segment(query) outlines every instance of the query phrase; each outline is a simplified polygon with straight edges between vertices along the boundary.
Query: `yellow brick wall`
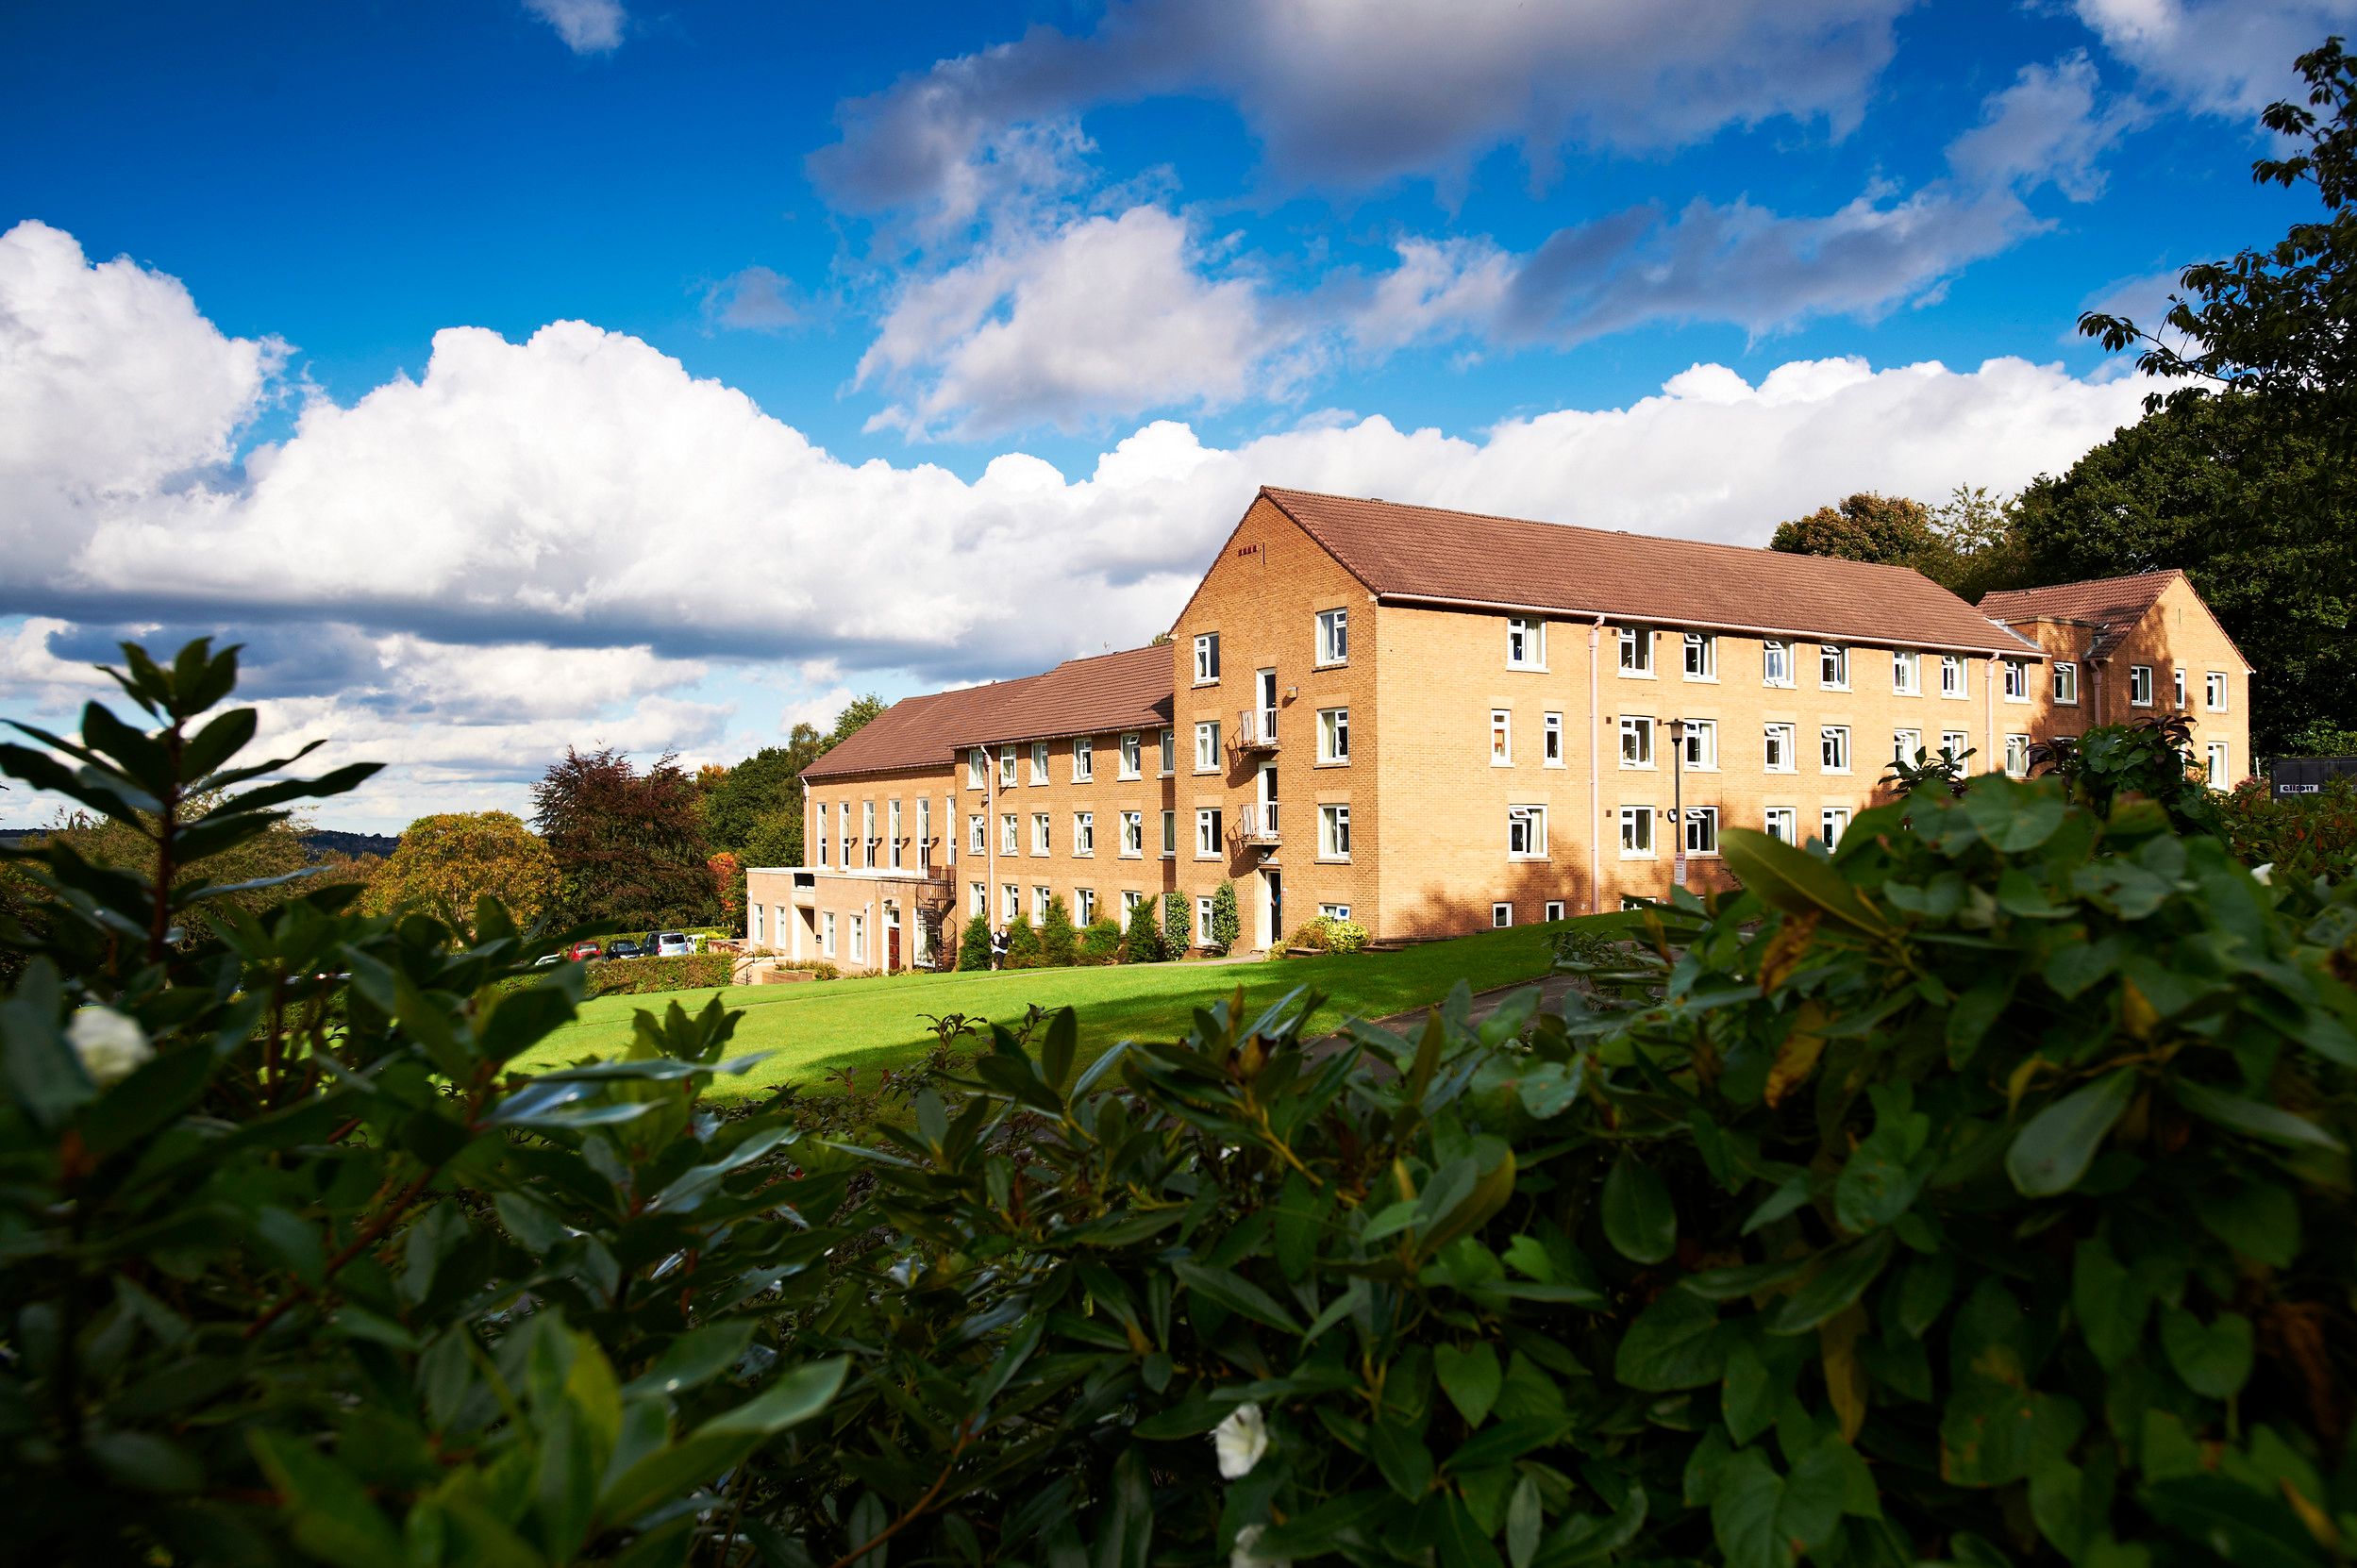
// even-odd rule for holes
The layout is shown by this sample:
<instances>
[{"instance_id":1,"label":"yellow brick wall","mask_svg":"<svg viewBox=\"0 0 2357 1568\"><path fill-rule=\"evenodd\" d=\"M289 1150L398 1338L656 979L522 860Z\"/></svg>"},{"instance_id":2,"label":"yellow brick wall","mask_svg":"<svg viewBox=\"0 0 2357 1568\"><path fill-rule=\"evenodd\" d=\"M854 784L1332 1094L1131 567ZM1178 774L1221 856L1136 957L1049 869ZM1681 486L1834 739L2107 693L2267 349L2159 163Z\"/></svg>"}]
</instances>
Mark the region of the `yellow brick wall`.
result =
<instances>
[{"instance_id":1,"label":"yellow brick wall","mask_svg":"<svg viewBox=\"0 0 2357 1568\"><path fill-rule=\"evenodd\" d=\"M1160 772L1160 727L1140 729L1140 777L1120 777L1120 731L1093 735L1092 778L1082 783L1072 776L1077 737L1051 738L1046 780L1033 783L1030 742L1016 742L1016 783L998 789L995 768L979 791L972 787L964 750L956 762L958 860L954 919L960 927L972 916L971 884L981 881L988 889L988 915L994 929L1004 926L1001 888L1011 883L1018 887L1021 913L1034 915L1034 889L1044 887L1063 899L1076 926L1081 923L1080 892L1094 892L1097 917L1124 921L1124 892L1155 899L1174 884L1174 860L1162 856L1161 812L1170 806L1173 779ZM1130 809L1142 814L1142 854L1133 859L1120 854L1120 814ZM1075 815L1084 810L1094 815L1095 851L1087 857L1075 854ZM1017 850L1011 857L1001 850L999 817L1007 812L1017 816ZM1050 853L1035 854L1032 818L1043 811L1050 818ZM976 813L985 817L985 853L972 853L968 823Z\"/></svg>"}]
</instances>

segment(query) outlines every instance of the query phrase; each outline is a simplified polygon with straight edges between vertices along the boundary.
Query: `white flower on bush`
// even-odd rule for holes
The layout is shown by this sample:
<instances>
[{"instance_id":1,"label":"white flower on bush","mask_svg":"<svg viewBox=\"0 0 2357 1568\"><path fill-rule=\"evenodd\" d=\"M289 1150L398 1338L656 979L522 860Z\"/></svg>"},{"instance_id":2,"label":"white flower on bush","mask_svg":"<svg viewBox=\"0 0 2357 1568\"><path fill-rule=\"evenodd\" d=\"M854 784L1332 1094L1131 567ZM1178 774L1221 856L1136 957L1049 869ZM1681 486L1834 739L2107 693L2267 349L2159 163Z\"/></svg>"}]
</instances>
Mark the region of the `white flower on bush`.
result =
<instances>
[{"instance_id":1,"label":"white flower on bush","mask_svg":"<svg viewBox=\"0 0 2357 1568\"><path fill-rule=\"evenodd\" d=\"M1240 1526L1235 1536L1229 1568L1291 1568L1290 1560L1267 1558L1257 1555L1257 1544L1265 1528L1258 1523Z\"/></svg>"},{"instance_id":2,"label":"white flower on bush","mask_svg":"<svg viewBox=\"0 0 2357 1568\"><path fill-rule=\"evenodd\" d=\"M1259 1405L1248 1403L1237 1407L1214 1429L1212 1434L1222 1477L1233 1480L1248 1476L1270 1445L1266 1424Z\"/></svg>"},{"instance_id":3,"label":"white flower on bush","mask_svg":"<svg viewBox=\"0 0 2357 1568\"><path fill-rule=\"evenodd\" d=\"M104 1090L124 1079L155 1057L155 1050L136 1019L113 1009L94 1005L78 1009L68 1025L68 1039L86 1073L96 1086Z\"/></svg>"}]
</instances>

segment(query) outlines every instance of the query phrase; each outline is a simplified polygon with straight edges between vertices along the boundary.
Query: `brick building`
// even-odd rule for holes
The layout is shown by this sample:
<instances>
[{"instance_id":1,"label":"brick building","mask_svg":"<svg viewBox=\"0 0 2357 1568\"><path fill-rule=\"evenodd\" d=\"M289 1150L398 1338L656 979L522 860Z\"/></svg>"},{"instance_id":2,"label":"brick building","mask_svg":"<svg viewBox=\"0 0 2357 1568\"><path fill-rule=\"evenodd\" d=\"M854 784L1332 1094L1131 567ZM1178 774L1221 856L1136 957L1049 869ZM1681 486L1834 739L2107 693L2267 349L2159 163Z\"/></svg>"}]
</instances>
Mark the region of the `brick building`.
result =
<instances>
[{"instance_id":1,"label":"brick building","mask_svg":"<svg viewBox=\"0 0 2357 1568\"><path fill-rule=\"evenodd\" d=\"M1689 885L1726 885L1717 844L1725 826L1756 826L1794 841L1836 840L1897 754L1945 749L2019 771L2030 739L2159 711L2186 710L2220 786L2248 773L2248 666L2181 574L2167 573L1993 595L1979 609L1904 569L1264 488L1221 549L1162 644L1071 661L1038 676L900 702L806 773L808 864L748 873L749 931L756 944L859 970L927 963L975 912L998 927L1061 896L1078 925L1176 891L1203 943L1218 882L1236 884L1245 948L1263 947L1320 912L1358 920L1379 940L1411 940L1583 912L1670 887L1682 846Z\"/></svg>"}]
</instances>

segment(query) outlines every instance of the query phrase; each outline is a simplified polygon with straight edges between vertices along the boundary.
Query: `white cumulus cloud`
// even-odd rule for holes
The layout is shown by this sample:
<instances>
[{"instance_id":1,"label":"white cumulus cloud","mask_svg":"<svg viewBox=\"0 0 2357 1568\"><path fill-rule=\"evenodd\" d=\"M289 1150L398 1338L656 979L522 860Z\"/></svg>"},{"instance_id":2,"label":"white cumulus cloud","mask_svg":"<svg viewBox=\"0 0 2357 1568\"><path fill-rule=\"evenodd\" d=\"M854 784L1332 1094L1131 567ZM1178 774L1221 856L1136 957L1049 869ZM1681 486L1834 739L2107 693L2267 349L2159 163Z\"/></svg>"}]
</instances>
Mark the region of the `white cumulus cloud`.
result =
<instances>
[{"instance_id":1,"label":"white cumulus cloud","mask_svg":"<svg viewBox=\"0 0 2357 1568\"><path fill-rule=\"evenodd\" d=\"M523 0L527 9L552 26L575 54L610 53L621 44L628 18L621 0Z\"/></svg>"},{"instance_id":2,"label":"white cumulus cloud","mask_svg":"<svg viewBox=\"0 0 2357 1568\"><path fill-rule=\"evenodd\" d=\"M2348 35L2357 28L2357 0L2076 0L2077 14L2111 53L2132 67L2143 81L2170 99L2204 112L2250 121L2270 103L2286 97L2304 102L2304 90L2292 62L2333 34Z\"/></svg>"}]
</instances>

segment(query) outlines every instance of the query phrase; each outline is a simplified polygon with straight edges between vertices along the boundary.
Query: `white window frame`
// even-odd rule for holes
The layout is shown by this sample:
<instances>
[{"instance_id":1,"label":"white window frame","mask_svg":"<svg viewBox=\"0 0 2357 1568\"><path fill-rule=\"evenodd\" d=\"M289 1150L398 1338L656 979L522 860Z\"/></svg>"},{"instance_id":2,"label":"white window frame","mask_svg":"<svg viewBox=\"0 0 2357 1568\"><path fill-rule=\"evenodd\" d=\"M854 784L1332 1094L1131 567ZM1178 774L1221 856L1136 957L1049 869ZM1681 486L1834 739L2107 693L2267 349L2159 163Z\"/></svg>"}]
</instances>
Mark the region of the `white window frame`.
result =
<instances>
[{"instance_id":1,"label":"white window frame","mask_svg":"<svg viewBox=\"0 0 2357 1568\"><path fill-rule=\"evenodd\" d=\"M1962 700L1967 696L1968 676L1968 664L1964 655L1944 654L1941 658L1941 681L1940 693L1943 698Z\"/></svg>"},{"instance_id":2,"label":"white window frame","mask_svg":"<svg viewBox=\"0 0 2357 1568\"><path fill-rule=\"evenodd\" d=\"M2155 686L2153 676L2153 667L2148 665L2131 665L2130 672L2130 699L2131 707L2149 708L2154 706Z\"/></svg>"},{"instance_id":3,"label":"white window frame","mask_svg":"<svg viewBox=\"0 0 2357 1568\"><path fill-rule=\"evenodd\" d=\"M1691 806L1683 809L1683 815L1680 825L1680 837L1689 857L1716 858L1719 853L1719 808L1715 806Z\"/></svg>"},{"instance_id":4,"label":"white window frame","mask_svg":"<svg viewBox=\"0 0 2357 1568\"><path fill-rule=\"evenodd\" d=\"M1618 674L1625 678L1656 678L1654 657L1655 630L1649 626L1622 626L1616 628Z\"/></svg>"},{"instance_id":5,"label":"white window frame","mask_svg":"<svg viewBox=\"0 0 2357 1568\"><path fill-rule=\"evenodd\" d=\"M1690 719L1684 722L1682 739L1679 747L1680 759L1685 772L1718 772L1719 757L1717 721Z\"/></svg>"},{"instance_id":6,"label":"white window frame","mask_svg":"<svg viewBox=\"0 0 2357 1568\"><path fill-rule=\"evenodd\" d=\"M1546 623L1538 618L1515 616L1507 618L1506 665L1511 670L1546 671Z\"/></svg>"},{"instance_id":7,"label":"white window frame","mask_svg":"<svg viewBox=\"0 0 2357 1568\"><path fill-rule=\"evenodd\" d=\"M1797 772L1797 726L1789 723L1767 723L1763 727L1763 772L1788 774ZM1782 754L1781 761L1776 759L1780 743Z\"/></svg>"},{"instance_id":8,"label":"white window frame","mask_svg":"<svg viewBox=\"0 0 2357 1568\"><path fill-rule=\"evenodd\" d=\"M1315 664L1319 667L1331 667L1346 664L1348 660L1348 623L1346 607L1317 611L1315 619Z\"/></svg>"},{"instance_id":9,"label":"white window frame","mask_svg":"<svg viewBox=\"0 0 2357 1568\"><path fill-rule=\"evenodd\" d=\"M1092 737L1075 737L1073 743L1072 781L1078 783L1094 782L1094 745Z\"/></svg>"},{"instance_id":10,"label":"white window frame","mask_svg":"<svg viewBox=\"0 0 2357 1568\"><path fill-rule=\"evenodd\" d=\"M1347 861L1350 858L1350 809L1347 803L1326 803L1320 805L1317 855L1320 860Z\"/></svg>"},{"instance_id":11,"label":"white window frame","mask_svg":"<svg viewBox=\"0 0 2357 1568\"><path fill-rule=\"evenodd\" d=\"M1820 772L1827 774L1849 774L1852 770L1852 757L1850 728L1847 726L1824 726L1820 732Z\"/></svg>"},{"instance_id":12,"label":"white window frame","mask_svg":"<svg viewBox=\"0 0 2357 1568\"><path fill-rule=\"evenodd\" d=\"M1513 904L1506 901L1496 901L1491 906L1493 930L1511 928L1513 923Z\"/></svg>"},{"instance_id":13,"label":"white window frame","mask_svg":"<svg viewBox=\"0 0 2357 1568\"><path fill-rule=\"evenodd\" d=\"M854 912L848 916L849 962L862 963L866 961L865 940L865 922L863 913Z\"/></svg>"},{"instance_id":14,"label":"white window frame","mask_svg":"<svg viewBox=\"0 0 2357 1568\"><path fill-rule=\"evenodd\" d=\"M1346 765L1349 761L1349 709L1343 707L1319 709L1317 713L1317 763L1329 765Z\"/></svg>"},{"instance_id":15,"label":"white window frame","mask_svg":"<svg viewBox=\"0 0 2357 1568\"><path fill-rule=\"evenodd\" d=\"M1350 919L1350 906L1346 904L1322 903L1317 906L1320 918L1330 921L1346 922Z\"/></svg>"},{"instance_id":16,"label":"white window frame","mask_svg":"<svg viewBox=\"0 0 2357 1568\"><path fill-rule=\"evenodd\" d=\"M1032 813L1032 844L1030 853L1035 856L1052 855L1052 813L1042 811Z\"/></svg>"},{"instance_id":17,"label":"white window frame","mask_svg":"<svg viewBox=\"0 0 2357 1568\"><path fill-rule=\"evenodd\" d=\"M2222 671L2209 671L2205 676L2205 708L2208 712L2227 712L2231 692L2228 674Z\"/></svg>"},{"instance_id":18,"label":"white window frame","mask_svg":"<svg viewBox=\"0 0 2357 1568\"><path fill-rule=\"evenodd\" d=\"M2078 706L2078 663L2070 660L2057 660L2052 664L2050 684L2051 699L2056 706Z\"/></svg>"},{"instance_id":19,"label":"white window frame","mask_svg":"<svg viewBox=\"0 0 2357 1568\"><path fill-rule=\"evenodd\" d=\"M1000 854L1014 855L1021 853L1020 814L1012 812L1001 813Z\"/></svg>"},{"instance_id":20,"label":"white window frame","mask_svg":"<svg viewBox=\"0 0 2357 1568\"><path fill-rule=\"evenodd\" d=\"M2026 703L2031 700L2028 673L2028 661L2016 659L2003 659L2003 700L2009 703Z\"/></svg>"},{"instance_id":21,"label":"white window frame","mask_svg":"<svg viewBox=\"0 0 2357 1568\"><path fill-rule=\"evenodd\" d=\"M1916 696L1921 695L1921 653L1914 650L1893 650L1893 692L1895 695Z\"/></svg>"},{"instance_id":22,"label":"white window frame","mask_svg":"<svg viewBox=\"0 0 2357 1568\"><path fill-rule=\"evenodd\" d=\"M1548 923L1560 921L1566 917L1566 902L1562 900L1546 900L1543 907L1543 921Z\"/></svg>"},{"instance_id":23,"label":"white window frame","mask_svg":"<svg viewBox=\"0 0 2357 1568\"><path fill-rule=\"evenodd\" d=\"M981 813L970 814L968 841L970 853L977 855L986 855L988 851L988 827L986 815Z\"/></svg>"},{"instance_id":24,"label":"white window frame","mask_svg":"<svg viewBox=\"0 0 2357 1568\"><path fill-rule=\"evenodd\" d=\"M1655 742L1656 722L1653 717L1643 715L1621 715L1618 720L1620 737L1620 767L1625 770L1654 770L1658 767ZM1639 740L1641 756L1633 760L1630 756L1630 742L1632 738Z\"/></svg>"},{"instance_id":25,"label":"white window frame","mask_svg":"<svg viewBox=\"0 0 2357 1568\"><path fill-rule=\"evenodd\" d=\"M1819 645L1820 666L1820 688L1826 690L1849 691L1849 649L1847 645L1826 642ZM1831 678L1828 678L1828 670L1832 672Z\"/></svg>"},{"instance_id":26,"label":"white window frame","mask_svg":"<svg viewBox=\"0 0 2357 1568\"><path fill-rule=\"evenodd\" d=\"M1195 941L1198 947L1210 947L1213 941L1213 899L1208 895L1199 895L1195 901Z\"/></svg>"},{"instance_id":27,"label":"white window frame","mask_svg":"<svg viewBox=\"0 0 2357 1568\"><path fill-rule=\"evenodd\" d=\"M1143 814L1141 810L1125 810L1120 813L1119 828L1120 832L1119 857L1126 859L1143 859Z\"/></svg>"},{"instance_id":28,"label":"white window frame","mask_svg":"<svg viewBox=\"0 0 2357 1568\"><path fill-rule=\"evenodd\" d=\"M1176 824L1177 812L1175 809L1164 809L1161 810L1162 833L1161 856L1165 859L1176 858Z\"/></svg>"},{"instance_id":29,"label":"white window frame","mask_svg":"<svg viewBox=\"0 0 2357 1568\"><path fill-rule=\"evenodd\" d=\"M1195 772L1198 774L1211 774L1219 772L1220 738L1220 721L1198 721L1195 726Z\"/></svg>"},{"instance_id":30,"label":"white window frame","mask_svg":"<svg viewBox=\"0 0 2357 1568\"><path fill-rule=\"evenodd\" d=\"M1764 831L1770 837L1787 844L1797 845L1797 813L1796 808L1788 806L1770 806L1764 809Z\"/></svg>"},{"instance_id":31,"label":"white window frame","mask_svg":"<svg viewBox=\"0 0 2357 1568\"><path fill-rule=\"evenodd\" d=\"M1159 748L1160 774L1163 776L1172 776L1176 770L1175 726L1164 726L1160 729L1158 741Z\"/></svg>"},{"instance_id":32,"label":"white window frame","mask_svg":"<svg viewBox=\"0 0 2357 1568\"><path fill-rule=\"evenodd\" d=\"M1142 738L1139 732L1122 732L1119 742L1118 777L1124 780L1133 780L1142 777Z\"/></svg>"},{"instance_id":33,"label":"white window frame","mask_svg":"<svg viewBox=\"0 0 2357 1568\"><path fill-rule=\"evenodd\" d=\"M1922 733L1919 729L1908 728L1899 728L1893 731L1893 759L1895 762L1914 763L1916 753L1924 749Z\"/></svg>"},{"instance_id":34,"label":"white window frame","mask_svg":"<svg viewBox=\"0 0 2357 1568\"><path fill-rule=\"evenodd\" d=\"M1011 924L1021 912L1021 892L1019 883L1005 883L1001 885L1000 914L1001 925Z\"/></svg>"},{"instance_id":35,"label":"white window frame","mask_svg":"<svg viewBox=\"0 0 2357 1568\"><path fill-rule=\"evenodd\" d=\"M1198 633L1194 640L1195 661L1193 685L1199 687L1218 684L1220 677L1219 634L1215 632Z\"/></svg>"},{"instance_id":36,"label":"white window frame","mask_svg":"<svg viewBox=\"0 0 2357 1568\"><path fill-rule=\"evenodd\" d=\"M1561 768L1566 765L1563 745L1563 714L1550 710L1543 715L1543 766Z\"/></svg>"},{"instance_id":37,"label":"white window frame","mask_svg":"<svg viewBox=\"0 0 2357 1568\"><path fill-rule=\"evenodd\" d=\"M1763 642L1763 685L1774 688L1793 688L1796 683L1794 669L1794 646L1789 641L1769 640ZM1782 670L1779 675L1780 662Z\"/></svg>"},{"instance_id":38,"label":"white window frame","mask_svg":"<svg viewBox=\"0 0 2357 1568\"><path fill-rule=\"evenodd\" d=\"M2184 669L2181 666L2172 666L2174 708L2178 712L2187 711L2187 685Z\"/></svg>"},{"instance_id":39,"label":"white window frame","mask_svg":"<svg viewBox=\"0 0 2357 1568\"><path fill-rule=\"evenodd\" d=\"M970 882L969 917L988 917L988 892L986 883L981 881Z\"/></svg>"},{"instance_id":40,"label":"white window frame","mask_svg":"<svg viewBox=\"0 0 2357 1568\"><path fill-rule=\"evenodd\" d=\"M1038 740L1031 743L1028 781L1031 786L1045 785L1049 781L1050 766L1050 745L1046 740Z\"/></svg>"},{"instance_id":41,"label":"white window frame","mask_svg":"<svg viewBox=\"0 0 2357 1568\"><path fill-rule=\"evenodd\" d=\"M1852 812L1848 807L1830 807L1821 808L1819 840L1829 851L1838 847L1850 824Z\"/></svg>"},{"instance_id":42,"label":"white window frame","mask_svg":"<svg viewBox=\"0 0 2357 1568\"><path fill-rule=\"evenodd\" d=\"M1624 806L1617 809L1620 830L1620 858L1624 859L1651 859L1657 858L1657 839L1654 828L1655 809L1649 806Z\"/></svg>"},{"instance_id":43,"label":"white window frame","mask_svg":"<svg viewBox=\"0 0 2357 1568\"><path fill-rule=\"evenodd\" d=\"M1225 857L1224 826L1222 809L1214 808L1196 808L1197 837L1195 855L1196 859L1215 860Z\"/></svg>"},{"instance_id":44,"label":"white window frame","mask_svg":"<svg viewBox=\"0 0 2357 1568\"><path fill-rule=\"evenodd\" d=\"M1073 853L1075 857L1094 857L1094 812L1084 810L1074 812L1074 842Z\"/></svg>"},{"instance_id":45,"label":"white window frame","mask_svg":"<svg viewBox=\"0 0 2357 1568\"><path fill-rule=\"evenodd\" d=\"M1075 891L1076 905L1075 915L1077 926L1084 930L1095 922L1095 894L1094 889L1078 887Z\"/></svg>"},{"instance_id":46,"label":"white window frame","mask_svg":"<svg viewBox=\"0 0 2357 1568\"><path fill-rule=\"evenodd\" d=\"M1715 683L1719 680L1717 666L1718 641L1715 635L1702 632L1685 632L1682 639L1682 664L1683 677L1686 681Z\"/></svg>"},{"instance_id":47,"label":"white window frame","mask_svg":"<svg viewBox=\"0 0 2357 1568\"><path fill-rule=\"evenodd\" d=\"M978 746L969 749L967 760L967 788L980 791L986 787L988 779L988 760L986 749Z\"/></svg>"},{"instance_id":48,"label":"white window frame","mask_svg":"<svg viewBox=\"0 0 2357 1568\"><path fill-rule=\"evenodd\" d=\"M838 954L838 919L836 911L823 911L821 923L821 955L831 959Z\"/></svg>"},{"instance_id":49,"label":"white window frame","mask_svg":"<svg viewBox=\"0 0 2357 1568\"><path fill-rule=\"evenodd\" d=\"M1545 861L1550 857L1547 834L1547 809L1545 805L1524 804L1508 807L1507 858L1512 861ZM1523 848L1516 849L1513 843L1518 828L1524 840Z\"/></svg>"},{"instance_id":50,"label":"white window frame","mask_svg":"<svg viewBox=\"0 0 2357 1568\"><path fill-rule=\"evenodd\" d=\"M2010 733L2005 736L2004 770L2009 776L2019 777L2026 776L2029 765L2028 753L2031 739L2027 733Z\"/></svg>"},{"instance_id":51,"label":"white window frame","mask_svg":"<svg viewBox=\"0 0 2357 1568\"><path fill-rule=\"evenodd\" d=\"M1512 711L1506 709L1493 709L1490 712L1490 762L1493 767L1511 767L1513 763Z\"/></svg>"},{"instance_id":52,"label":"white window frame","mask_svg":"<svg viewBox=\"0 0 2357 1568\"><path fill-rule=\"evenodd\" d=\"M2208 785L2212 790L2226 791L2232 787L2230 742L2214 742L2205 743L2205 769Z\"/></svg>"},{"instance_id":53,"label":"white window frame","mask_svg":"<svg viewBox=\"0 0 2357 1568\"><path fill-rule=\"evenodd\" d=\"M1014 788L1017 783L1018 757L1014 746L1011 743L1001 747L999 758L999 788Z\"/></svg>"},{"instance_id":54,"label":"white window frame","mask_svg":"<svg viewBox=\"0 0 2357 1568\"><path fill-rule=\"evenodd\" d=\"M1951 760L1961 759L1970 749L1970 738L1967 731L1942 731L1940 735L1940 754Z\"/></svg>"}]
</instances>

